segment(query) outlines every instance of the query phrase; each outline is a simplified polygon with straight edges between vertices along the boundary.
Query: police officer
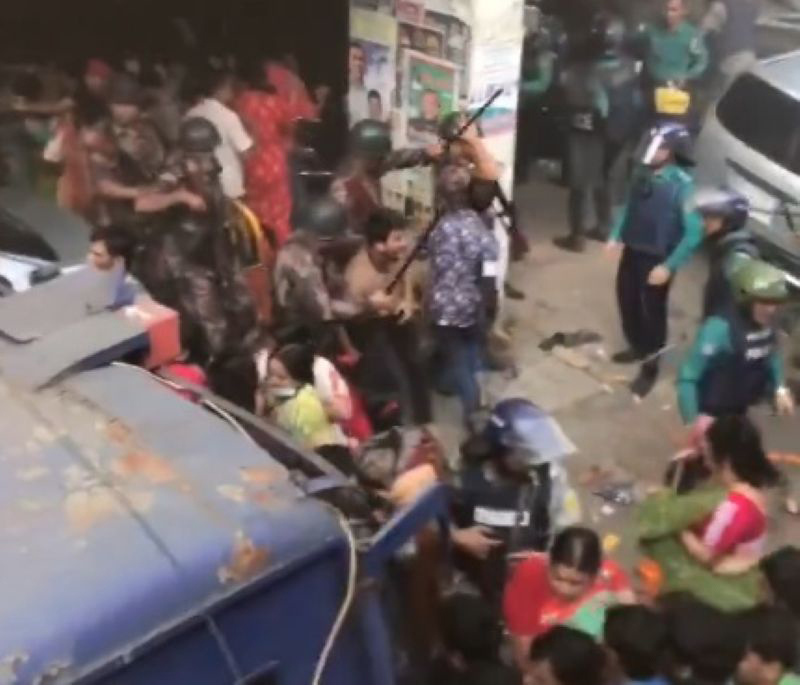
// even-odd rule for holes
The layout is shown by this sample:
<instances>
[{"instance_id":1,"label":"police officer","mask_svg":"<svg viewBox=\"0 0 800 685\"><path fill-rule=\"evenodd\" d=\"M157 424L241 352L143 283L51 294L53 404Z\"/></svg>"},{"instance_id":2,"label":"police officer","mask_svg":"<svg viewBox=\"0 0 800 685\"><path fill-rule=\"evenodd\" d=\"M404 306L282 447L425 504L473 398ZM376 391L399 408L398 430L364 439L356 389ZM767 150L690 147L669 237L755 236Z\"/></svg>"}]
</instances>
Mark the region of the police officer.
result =
<instances>
[{"instance_id":1,"label":"police officer","mask_svg":"<svg viewBox=\"0 0 800 685\"><path fill-rule=\"evenodd\" d=\"M568 485L565 472L558 462L574 448L567 442L551 417L526 399L512 398L500 402L493 408L483 432L462 445L462 467L455 495L455 521L464 530L480 525L486 537L488 554L486 561L482 565L468 564L467 568L487 596L496 600L503 587L508 564L534 551L542 551L548 548L554 527L570 524L567 500L574 495Z\"/></svg>"},{"instance_id":2,"label":"police officer","mask_svg":"<svg viewBox=\"0 0 800 685\"><path fill-rule=\"evenodd\" d=\"M567 110L566 166L567 170L569 236L554 239L555 244L563 249L581 253L585 246L586 219L587 207L592 198L597 200L604 183L605 155L605 142L603 132L604 120L608 114L608 96L597 73L596 56L586 47L577 54L573 56L561 75L561 84ZM607 214L602 204L598 203L598 214Z\"/></svg>"},{"instance_id":3,"label":"police officer","mask_svg":"<svg viewBox=\"0 0 800 685\"><path fill-rule=\"evenodd\" d=\"M760 253L753 237L746 225L749 217L749 201L738 192L725 188L699 188L693 202L696 211L700 213L703 219L706 240L710 248L709 277L704 290L703 309L704 319L716 314L728 311L734 304L733 294L730 284L730 275L747 260L759 258Z\"/></svg>"},{"instance_id":4,"label":"police officer","mask_svg":"<svg viewBox=\"0 0 800 685\"><path fill-rule=\"evenodd\" d=\"M596 64L596 73L608 102L607 115L603 122L603 134L605 143L604 166L604 182L595 198L598 223L596 229L589 233L589 237L603 241L608 239L612 214L623 202L628 180L633 147L632 142L641 138L644 116L644 107L637 62L627 51L628 34L623 19L606 13L598 15L596 31L600 35L602 53Z\"/></svg>"},{"instance_id":5,"label":"police officer","mask_svg":"<svg viewBox=\"0 0 800 685\"><path fill-rule=\"evenodd\" d=\"M679 409L686 424L695 422L704 415L714 417L733 414L745 414L750 407L766 399L773 399L780 414L791 414L794 409L794 399L785 384L784 371L774 321L778 306L789 298L785 274L762 260L750 259L731 274L731 284L736 306L711 316L702 325L692 348L679 371L677 385Z\"/></svg>"},{"instance_id":6,"label":"police officer","mask_svg":"<svg viewBox=\"0 0 800 685\"><path fill-rule=\"evenodd\" d=\"M349 150L346 162L336 175L331 187L332 196L347 209L350 229L361 234L367 221L374 211L383 206L380 182L381 178L390 171L432 164L441 155L441 148L438 144L426 148L393 150L389 126L381 121L365 120L354 125L349 136Z\"/></svg>"},{"instance_id":7,"label":"police officer","mask_svg":"<svg viewBox=\"0 0 800 685\"><path fill-rule=\"evenodd\" d=\"M197 360L212 365L238 349L245 336L253 330L256 320L255 306L244 280L232 242L237 218L235 205L225 197L219 178L220 169L214 153L220 141L218 130L207 119L189 118L181 125L178 151L162 178L163 190L137 200L137 211L159 213L159 224L148 236L146 255L150 267L143 269L152 285L181 315L186 346ZM193 202L184 202L187 196L193 198Z\"/></svg>"},{"instance_id":8,"label":"police officer","mask_svg":"<svg viewBox=\"0 0 800 685\"><path fill-rule=\"evenodd\" d=\"M708 51L703 34L699 28L688 21L688 0L663 0L663 16L657 21L645 26L643 30L643 38L645 46L645 71L652 98L651 105L657 113L656 88L667 86L686 91L705 73L709 62Z\"/></svg>"},{"instance_id":9,"label":"police officer","mask_svg":"<svg viewBox=\"0 0 800 685\"><path fill-rule=\"evenodd\" d=\"M555 81L557 60L553 32L540 16L537 22L526 35L524 40L520 88L520 99L518 117L518 128L515 178L520 182L524 182L528 179L530 163L540 145L545 144L547 136L542 132L547 120L541 113L544 98Z\"/></svg>"},{"instance_id":10,"label":"police officer","mask_svg":"<svg viewBox=\"0 0 800 685\"><path fill-rule=\"evenodd\" d=\"M675 273L692 255L703 239L700 216L689 208L694 190L694 183L686 168L691 165L689 133L684 126L673 122L654 127L645 137L641 157L642 167L634 177L627 201L613 229L607 248L612 250L621 244L623 249L617 276L617 295L623 331L630 348L613 356L616 363L644 362L640 372L631 387L633 393L642 398L651 391L658 376L660 351L665 347L667 335L668 296Z\"/></svg>"}]
</instances>

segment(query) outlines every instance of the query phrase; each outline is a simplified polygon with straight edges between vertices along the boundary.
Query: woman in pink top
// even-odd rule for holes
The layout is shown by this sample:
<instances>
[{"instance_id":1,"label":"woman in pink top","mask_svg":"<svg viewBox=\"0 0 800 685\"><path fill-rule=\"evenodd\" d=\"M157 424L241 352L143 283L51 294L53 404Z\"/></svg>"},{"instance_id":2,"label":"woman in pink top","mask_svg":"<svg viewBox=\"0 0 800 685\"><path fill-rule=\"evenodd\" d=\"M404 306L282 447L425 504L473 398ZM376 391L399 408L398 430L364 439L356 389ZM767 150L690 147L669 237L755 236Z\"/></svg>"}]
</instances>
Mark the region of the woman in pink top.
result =
<instances>
[{"instance_id":1,"label":"woman in pink top","mask_svg":"<svg viewBox=\"0 0 800 685\"><path fill-rule=\"evenodd\" d=\"M707 520L694 529L686 530L682 536L683 543L690 554L698 561L720 574L736 574L745 572L757 564L764 550L767 529L765 490L778 484L781 475L766 456L758 430L747 417L731 417L718 418L708 431L704 449L717 477L728 489L728 495Z\"/></svg>"}]
</instances>

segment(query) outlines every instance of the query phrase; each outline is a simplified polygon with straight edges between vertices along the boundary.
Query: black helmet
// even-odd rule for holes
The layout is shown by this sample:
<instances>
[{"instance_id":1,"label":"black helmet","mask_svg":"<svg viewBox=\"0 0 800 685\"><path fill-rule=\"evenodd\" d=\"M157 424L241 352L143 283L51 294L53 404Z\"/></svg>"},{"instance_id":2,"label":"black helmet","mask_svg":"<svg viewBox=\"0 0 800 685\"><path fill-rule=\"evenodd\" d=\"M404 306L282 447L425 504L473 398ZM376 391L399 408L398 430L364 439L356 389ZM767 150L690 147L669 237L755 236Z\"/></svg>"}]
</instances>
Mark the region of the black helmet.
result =
<instances>
[{"instance_id":1,"label":"black helmet","mask_svg":"<svg viewBox=\"0 0 800 685\"><path fill-rule=\"evenodd\" d=\"M191 154L211 154L222 143L221 138L217 129L211 122L204 118L200 117L191 117L183 122L180 128L179 135L179 146L185 152Z\"/></svg>"},{"instance_id":2,"label":"black helmet","mask_svg":"<svg viewBox=\"0 0 800 685\"><path fill-rule=\"evenodd\" d=\"M392 148L391 139L391 133L389 127L386 123L373 120L363 120L352 127L350 134L350 151L356 155L380 160L390 153Z\"/></svg>"},{"instance_id":3,"label":"black helmet","mask_svg":"<svg viewBox=\"0 0 800 685\"><path fill-rule=\"evenodd\" d=\"M323 239L335 238L347 230L348 220L346 209L339 203L330 197L321 197L312 201L305 210L302 230L313 234L317 237Z\"/></svg>"}]
</instances>

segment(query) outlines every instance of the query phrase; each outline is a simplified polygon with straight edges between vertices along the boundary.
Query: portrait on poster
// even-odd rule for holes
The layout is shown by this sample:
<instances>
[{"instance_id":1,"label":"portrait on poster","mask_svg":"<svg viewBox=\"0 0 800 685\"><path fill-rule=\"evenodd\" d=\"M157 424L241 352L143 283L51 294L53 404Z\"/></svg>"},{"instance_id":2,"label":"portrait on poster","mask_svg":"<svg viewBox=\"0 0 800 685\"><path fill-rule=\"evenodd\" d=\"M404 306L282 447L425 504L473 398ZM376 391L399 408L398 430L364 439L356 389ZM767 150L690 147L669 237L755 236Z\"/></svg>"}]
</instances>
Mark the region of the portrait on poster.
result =
<instances>
[{"instance_id":1,"label":"portrait on poster","mask_svg":"<svg viewBox=\"0 0 800 685\"><path fill-rule=\"evenodd\" d=\"M372 119L386 122L390 120L393 93L396 79L395 66L396 35L395 22L391 16L354 9L351 12L351 36L348 67L349 80L347 102L351 126L365 119Z\"/></svg>"},{"instance_id":2,"label":"portrait on poster","mask_svg":"<svg viewBox=\"0 0 800 685\"><path fill-rule=\"evenodd\" d=\"M398 24L398 35L397 44L401 49L414 50L430 57L440 59L444 57L445 43L445 37L442 32L434 28L424 26L400 21Z\"/></svg>"},{"instance_id":3,"label":"portrait on poster","mask_svg":"<svg viewBox=\"0 0 800 685\"><path fill-rule=\"evenodd\" d=\"M430 144L438 141L438 128L441 117L455 110L458 105L459 80L458 71L453 63L433 58L420 52L405 50L403 56L403 71L406 76L404 92L404 107L407 117L407 137L409 142L419 144Z\"/></svg>"}]
</instances>

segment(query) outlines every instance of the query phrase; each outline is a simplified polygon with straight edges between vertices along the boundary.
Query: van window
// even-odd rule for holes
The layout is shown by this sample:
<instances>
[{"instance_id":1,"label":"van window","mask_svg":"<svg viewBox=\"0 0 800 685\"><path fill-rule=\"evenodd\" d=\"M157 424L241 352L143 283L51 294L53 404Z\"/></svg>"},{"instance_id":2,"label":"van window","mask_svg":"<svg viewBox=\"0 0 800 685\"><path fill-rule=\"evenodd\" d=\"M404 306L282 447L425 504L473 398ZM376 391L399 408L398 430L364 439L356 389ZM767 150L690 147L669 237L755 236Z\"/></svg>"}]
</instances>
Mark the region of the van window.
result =
<instances>
[{"instance_id":1,"label":"van window","mask_svg":"<svg viewBox=\"0 0 800 685\"><path fill-rule=\"evenodd\" d=\"M717 107L717 115L720 122L735 136L747 145L776 163L800 175L800 102L753 74L744 74L737 79L721 100Z\"/></svg>"},{"instance_id":2,"label":"van window","mask_svg":"<svg viewBox=\"0 0 800 685\"><path fill-rule=\"evenodd\" d=\"M58 261L58 256L55 251L44 238L21 224L0 207L0 252L6 252L23 256L36 258L48 261Z\"/></svg>"}]
</instances>

